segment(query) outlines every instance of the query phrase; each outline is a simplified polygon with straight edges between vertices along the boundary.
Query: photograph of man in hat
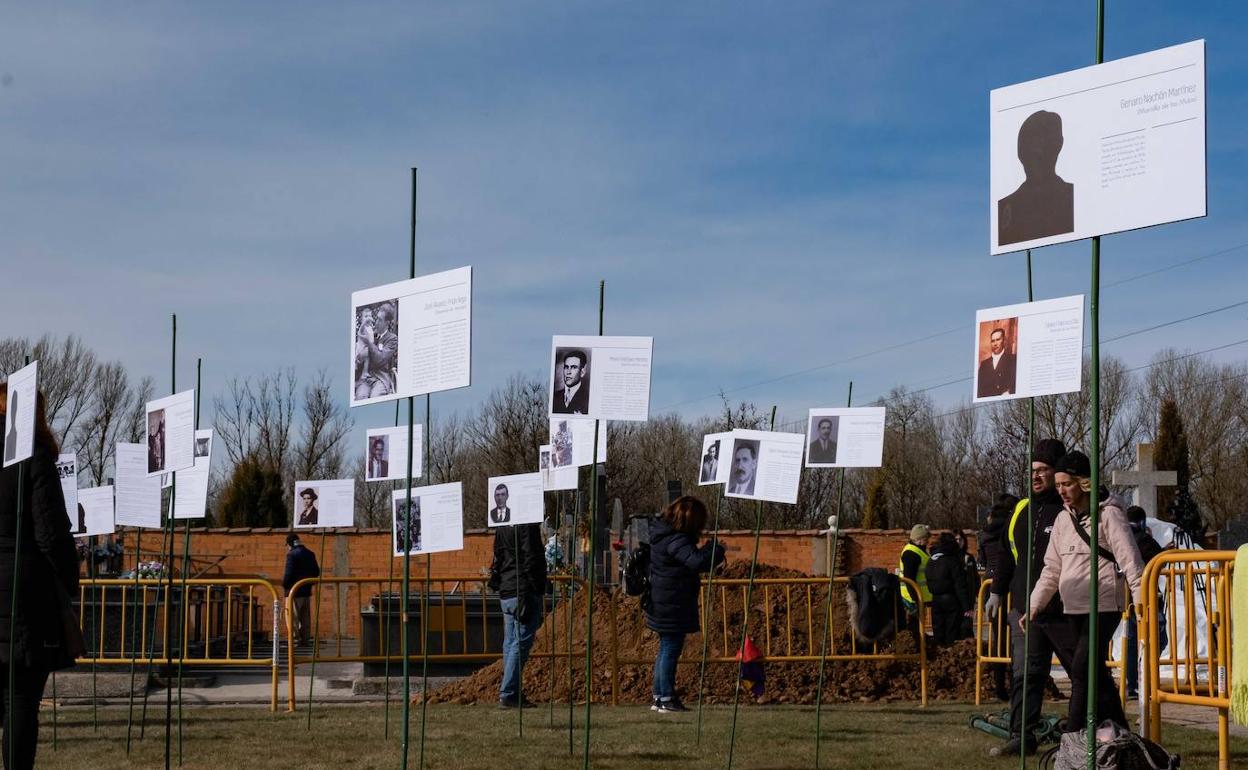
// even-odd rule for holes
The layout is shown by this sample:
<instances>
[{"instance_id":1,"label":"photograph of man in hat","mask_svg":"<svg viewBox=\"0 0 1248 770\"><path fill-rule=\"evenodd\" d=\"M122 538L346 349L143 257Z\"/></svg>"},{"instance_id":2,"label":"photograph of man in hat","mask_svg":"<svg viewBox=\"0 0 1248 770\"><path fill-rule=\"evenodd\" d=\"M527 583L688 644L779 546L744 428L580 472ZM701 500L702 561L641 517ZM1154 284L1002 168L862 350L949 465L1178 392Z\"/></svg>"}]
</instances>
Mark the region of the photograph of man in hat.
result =
<instances>
[{"instance_id":1,"label":"photograph of man in hat","mask_svg":"<svg viewBox=\"0 0 1248 770\"><path fill-rule=\"evenodd\" d=\"M318 495L315 488L311 487L307 487L300 491L299 494L303 508L299 511L297 519L297 526L316 526L318 522L319 511L316 504L318 499Z\"/></svg>"}]
</instances>

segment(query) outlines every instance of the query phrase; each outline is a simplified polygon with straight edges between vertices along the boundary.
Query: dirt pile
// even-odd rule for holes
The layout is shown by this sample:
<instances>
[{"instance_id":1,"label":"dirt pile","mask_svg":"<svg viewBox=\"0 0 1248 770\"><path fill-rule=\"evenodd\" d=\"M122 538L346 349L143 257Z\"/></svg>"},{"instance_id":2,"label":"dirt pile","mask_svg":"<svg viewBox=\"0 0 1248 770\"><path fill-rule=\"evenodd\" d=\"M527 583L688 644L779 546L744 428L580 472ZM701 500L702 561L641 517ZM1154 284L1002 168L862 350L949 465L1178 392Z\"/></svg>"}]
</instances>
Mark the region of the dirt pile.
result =
<instances>
[{"instance_id":1,"label":"dirt pile","mask_svg":"<svg viewBox=\"0 0 1248 770\"><path fill-rule=\"evenodd\" d=\"M749 606L749 636L765 656L810 656L816 660L779 663L764 660L766 679L763 703L813 704L818 683L826 584L799 584L767 581L808 576L769 565L758 565ZM532 701L567 700L570 695L582 703L585 697L584 665L587 606L584 594L564 601L545 619L524 672L524 692ZM703 695L707 703L731 703L739 667L732 659L740 642L746 586L721 584L720 580L742 580L748 577L748 564L736 563L716 577L709 610L708 657ZM919 700L920 668L912 661L837 660L830 657L825 666L824 702ZM646 628L638 599L619 593L614 596L617 621L615 632L619 663L619 698L621 703L645 703L651 696L652 664L657 652L658 637ZM969 700L974 698L974 643L970 639L940 650L928 645L929 699ZM595 701L609 701L612 695L612 595L599 588L594 597L593 632L595 655L591 688ZM497 661L430 694L430 702L487 703L496 702L503 664ZM826 653L830 656L871 653L871 648L853 644L843 586L833 588L831 635ZM677 674L677 689L691 702L697 699L704 636L689 635ZM914 639L904 631L894 640L879 646L878 654L913 653ZM570 609L572 628L572 659L567 659ZM752 701L747 683L742 683L741 702ZM561 656L551 660L552 650Z\"/></svg>"}]
</instances>

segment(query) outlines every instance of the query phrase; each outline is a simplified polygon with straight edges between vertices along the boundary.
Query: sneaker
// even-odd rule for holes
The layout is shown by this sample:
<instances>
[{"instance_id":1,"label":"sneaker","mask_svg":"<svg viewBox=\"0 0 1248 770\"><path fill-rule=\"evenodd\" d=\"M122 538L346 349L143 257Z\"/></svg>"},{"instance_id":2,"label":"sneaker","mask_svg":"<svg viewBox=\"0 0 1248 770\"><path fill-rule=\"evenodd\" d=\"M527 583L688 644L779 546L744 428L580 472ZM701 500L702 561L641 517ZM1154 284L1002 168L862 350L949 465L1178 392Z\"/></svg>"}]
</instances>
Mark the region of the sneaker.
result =
<instances>
[{"instance_id":1,"label":"sneaker","mask_svg":"<svg viewBox=\"0 0 1248 770\"><path fill-rule=\"evenodd\" d=\"M531 708L535 705L526 698L504 698L499 701L499 709Z\"/></svg>"},{"instance_id":2,"label":"sneaker","mask_svg":"<svg viewBox=\"0 0 1248 770\"><path fill-rule=\"evenodd\" d=\"M661 700L656 703L658 711L666 713L683 713L690 710L682 704L679 699L674 697L669 700Z\"/></svg>"},{"instance_id":3,"label":"sneaker","mask_svg":"<svg viewBox=\"0 0 1248 770\"><path fill-rule=\"evenodd\" d=\"M1026 741L1024 746L1024 740L1018 736L1013 736L1005 744L992 748L989 752L989 756L1000 756L1005 757L1018 756L1021 748L1026 755L1032 755L1036 753L1036 744L1034 740L1030 740Z\"/></svg>"},{"instance_id":4,"label":"sneaker","mask_svg":"<svg viewBox=\"0 0 1248 770\"><path fill-rule=\"evenodd\" d=\"M654 697L651 704L650 709L653 712L658 712L662 710L662 703L658 697Z\"/></svg>"}]
</instances>

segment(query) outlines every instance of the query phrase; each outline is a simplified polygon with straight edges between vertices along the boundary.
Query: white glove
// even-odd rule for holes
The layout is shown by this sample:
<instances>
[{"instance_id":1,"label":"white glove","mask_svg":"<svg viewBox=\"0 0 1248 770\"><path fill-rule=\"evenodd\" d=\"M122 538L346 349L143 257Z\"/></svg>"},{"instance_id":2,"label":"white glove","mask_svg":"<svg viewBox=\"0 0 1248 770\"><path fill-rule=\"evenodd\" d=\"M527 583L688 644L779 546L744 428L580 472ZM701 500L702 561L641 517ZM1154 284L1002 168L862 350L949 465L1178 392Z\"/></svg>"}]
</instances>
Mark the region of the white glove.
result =
<instances>
[{"instance_id":1,"label":"white glove","mask_svg":"<svg viewBox=\"0 0 1248 770\"><path fill-rule=\"evenodd\" d=\"M989 618L995 620L997 614L1001 604L1001 599L999 594L990 594L985 604L985 609Z\"/></svg>"}]
</instances>

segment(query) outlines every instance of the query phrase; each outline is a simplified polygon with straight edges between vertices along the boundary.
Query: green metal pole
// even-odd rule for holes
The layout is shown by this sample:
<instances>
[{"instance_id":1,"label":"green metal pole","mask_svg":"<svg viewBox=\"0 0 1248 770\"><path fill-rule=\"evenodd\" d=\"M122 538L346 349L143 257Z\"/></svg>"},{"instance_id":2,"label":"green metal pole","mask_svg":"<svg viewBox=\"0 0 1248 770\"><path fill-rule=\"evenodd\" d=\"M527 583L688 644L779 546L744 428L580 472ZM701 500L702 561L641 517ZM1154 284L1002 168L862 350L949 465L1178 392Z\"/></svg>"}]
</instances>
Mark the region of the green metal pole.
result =
<instances>
[{"instance_id":1,"label":"green metal pole","mask_svg":"<svg viewBox=\"0 0 1248 770\"><path fill-rule=\"evenodd\" d=\"M1027 507L1025 551L1026 564L1025 569L1027 590L1024 597L1023 617L1027 620L1022 627L1023 695L1020 705L1023 709L1020 721L1022 729L1019 758L1019 770L1026 770L1026 747L1030 725L1026 711L1028 699L1026 695L1029 681L1027 660L1030 647L1030 590L1032 583L1035 543L1034 518L1031 479L1031 470L1034 459L1035 431L1035 397L1028 397L1028 428L1026 450L1027 461L1024 482L1028 502ZM1032 260L1031 249L1026 251L1027 283L1027 294L1028 302L1034 302ZM1034 715L1038 723L1040 714Z\"/></svg>"},{"instance_id":2,"label":"green metal pole","mask_svg":"<svg viewBox=\"0 0 1248 770\"><path fill-rule=\"evenodd\" d=\"M394 558L389 558L388 563L388 576L386 584L386 590L380 598L383 609L381 616L382 635L385 659L384 666L384 716L383 737L388 739L390 722L390 671L391 649L389 633L390 628L389 619L390 613L384 610L385 600L385 595L393 593L394 571ZM394 425L398 428L400 417L400 404L396 400Z\"/></svg>"},{"instance_id":3,"label":"green metal pole","mask_svg":"<svg viewBox=\"0 0 1248 770\"><path fill-rule=\"evenodd\" d=\"M406 488L404 516L400 539L403 549L403 572L401 594L401 650L403 658L403 716L401 769L407 770L409 758L410 730L410 671L408 625L409 616L408 605L410 590L410 529L413 450L414 397L409 396L407 400L408 434L406 466ZM409 262L409 278L415 278L415 241L417 169L411 168L411 226Z\"/></svg>"},{"instance_id":4,"label":"green metal pole","mask_svg":"<svg viewBox=\"0 0 1248 770\"><path fill-rule=\"evenodd\" d=\"M130 670L130 686L126 738L126 754L130 753L132 735L134 700L134 681L139 645L138 635L139 617L141 611L145 616L145 606L140 608L139 590L140 586L139 567L141 559L142 528L136 528L136 537L134 571L134 585L132 595L131 651Z\"/></svg>"},{"instance_id":5,"label":"green metal pole","mask_svg":"<svg viewBox=\"0 0 1248 770\"><path fill-rule=\"evenodd\" d=\"M421 710L419 768L425 768L425 756L428 698L428 682L429 664L428 641L429 596L431 587L432 554L425 554L425 579L422 594L421 627L422 673L421 698ZM429 429L431 425L431 397L426 394L426 405L425 428L422 432L426 448L429 440ZM409 447L411 442L411 434L409 428ZM421 475L428 479L427 471ZM445 606L445 597L443 593L442 600ZM425 462L429 461L426 451Z\"/></svg>"},{"instance_id":6,"label":"green metal pole","mask_svg":"<svg viewBox=\"0 0 1248 770\"><path fill-rule=\"evenodd\" d=\"M520 552L520 539L518 525L513 525L512 530L515 548L515 561L517 573L516 584L516 592L518 600L517 607L519 625L523 625L523 617L525 613L520 612L521 603L519 603L520 591L519 571L521 567ZM518 719L518 736L523 738L523 714L525 703L523 681L523 656L520 656L519 665L519 672L518 705L517 711Z\"/></svg>"},{"instance_id":7,"label":"green metal pole","mask_svg":"<svg viewBox=\"0 0 1248 770\"><path fill-rule=\"evenodd\" d=\"M15 689L12 685L16 678L16 656L13 652L13 642L15 635L15 621L17 613L17 599L20 588L19 581L20 577L22 521L24 510L25 478L27 461L20 461L18 465L17 497L14 551L15 556L10 610L8 682L7 692L8 700L6 714L14 714L14 693ZM16 767L14 751L17 741L9 740L8 767Z\"/></svg>"},{"instance_id":8,"label":"green metal pole","mask_svg":"<svg viewBox=\"0 0 1248 770\"><path fill-rule=\"evenodd\" d=\"M836 552L839 541L839 516L842 511L845 480L845 467L839 470L836 515L836 527L829 523L828 536L832 539L828 567L828 578L824 606L825 611L823 623L818 682L816 693L815 755L815 769L819 770L821 757L821 720L826 659L832 613L832 595L835 579ZM849 382L846 407L852 407L853 382Z\"/></svg>"},{"instance_id":9,"label":"green metal pole","mask_svg":"<svg viewBox=\"0 0 1248 770\"><path fill-rule=\"evenodd\" d=\"M1099 519L1098 503L1100 478L1100 401L1099 301L1100 281L1100 236L1092 238L1090 310L1091 359L1090 363L1091 431L1090 463L1091 485L1089 507L1090 551L1093 555L1094 563L1099 566L1098 551ZM1097 674L1103 663L1099 641L1098 604L1099 580L1098 569L1090 569L1089 589L1090 595L1088 625L1088 681L1086 691L1086 737L1088 770L1095 770L1096 760L1095 742L1097 687ZM1096 41L1096 64L1104 63L1104 0L1097 0Z\"/></svg>"},{"instance_id":10,"label":"green metal pole","mask_svg":"<svg viewBox=\"0 0 1248 770\"><path fill-rule=\"evenodd\" d=\"M574 623L573 613L575 601L575 586L569 581L568 588L568 603L566 609L568 621L567 646L568 686L568 753L572 756L574 749L574 676L573 643ZM570 575L575 575L576 552L578 532L578 509L575 495L573 499L572 525L568 551L570 570Z\"/></svg>"},{"instance_id":11,"label":"green metal pole","mask_svg":"<svg viewBox=\"0 0 1248 770\"><path fill-rule=\"evenodd\" d=\"M313 612L314 617L312 633L313 647L308 692L307 729L311 730L311 723L316 662L319 645L319 615L322 596L320 583L313 586L314 607ZM319 547L320 560L325 560L325 552L327 529L321 527L321 537ZM293 654L293 645L291 645L290 654Z\"/></svg>"},{"instance_id":12,"label":"green metal pole","mask_svg":"<svg viewBox=\"0 0 1248 770\"><path fill-rule=\"evenodd\" d=\"M92 693L92 718L93 732L98 732L97 672L96 661L100 651L99 636L95 631L97 620L96 602L93 600L91 607L91 618L90 625L94 650L91 659ZM88 542L90 547L88 565L88 574L93 583L98 576L96 571L95 548L97 540L96 536L90 536ZM103 590L98 586L94 586L96 590L96 596L100 606L102 606L104 598ZM124 604L121 610L124 616Z\"/></svg>"},{"instance_id":13,"label":"green metal pole","mask_svg":"<svg viewBox=\"0 0 1248 770\"><path fill-rule=\"evenodd\" d=\"M588 582L585 687L586 695L583 758L583 770L590 769L592 702L593 609L593 605L596 577L595 573L598 475L598 442L600 421L595 418L594 441L594 461L591 467L590 480L591 488L590 495L589 532ZM603 335L604 323L605 280L599 282L598 321L598 337Z\"/></svg>"},{"instance_id":14,"label":"green metal pole","mask_svg":"<svg viewBox=\"0 0 1248 770\"><path fill-rule=\"evenodd\" d=\"M749 620L749 610L754 584L754 577L759 548L763 505L761 500L756 502L756 518L754 530L754 540L747 585L747 589L743 609L741 640L738 651L742 658L748 634ZM733 711L730 732L730 738L727 757L727 770L731 770L733 763L741 678L738 665L738 675L735 682L733 701ZM770 431L775 429L776 406L772 405L770 421Z\"/></svg>"},{"instance_id":15,"label":"green metal pole","mask_svg":"<svg viewBox=\"0 0 1248 770\"><path fill-rule=\"evenodd\" d=\"M702 649L698 690L698 703L696 737L696 743L700 748L702 733L703 717L704 685L709 644L711 611L713 600L713 588L714 568L708 573L707 580L706 598L703 608ZM712 554L716 550L724 485L719 483L716 496L714 520L712 534Z\"/></svg>"},{"instance_id":16,"label":"green metal pole","mask_svg":"<svg viewBox=\"0 0 1248 770\"><path fill-rule=\"evenodd\" d=\"M178 672L177 677L178 727L178 766L183 764L184 737L183 732L183 677L187 646L185 616L185 608L187 601L187 574L190 568L191 536L189 518L184 523L183 553L181 571L182 576L178 607L180 635ZM197 358L196 369L195 404L195 430L199 431L202 378L202 358Z\"/></svg>"}]
</instances>

